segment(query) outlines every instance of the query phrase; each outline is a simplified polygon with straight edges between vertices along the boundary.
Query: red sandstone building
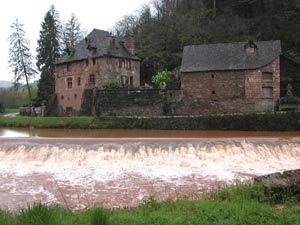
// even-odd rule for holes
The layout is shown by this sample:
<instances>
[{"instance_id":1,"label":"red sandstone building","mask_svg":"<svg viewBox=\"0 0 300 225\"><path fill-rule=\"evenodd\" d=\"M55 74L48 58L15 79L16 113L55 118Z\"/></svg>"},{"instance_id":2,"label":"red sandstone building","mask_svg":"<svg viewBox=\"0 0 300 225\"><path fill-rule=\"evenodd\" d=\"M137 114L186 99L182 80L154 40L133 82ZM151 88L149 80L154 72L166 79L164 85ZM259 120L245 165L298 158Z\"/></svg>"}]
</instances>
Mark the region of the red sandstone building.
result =
<instances>
[{"instance_id":1,"label":"red sandstone building","mask_svg":"<svg viewBox=\"0 0 300 225\"><path fill-rule=\"evenodd\" d=\"M140 59L134 54L134 41L133 37L118 38L112 36L106 31L104 31L95 29L73 49L69 49L66 55L59 59L56 64L56 70L55 91L57 95L59 111L59 115L77 115L80 111L82 103L84 89L101 88L105 81L113 79L119 80L121 86L136 87L140 87Z\"/></svg>"},{"instance_id":2,"label":"red sandstone building","mask_svg":"<svg viewBox=\"0 0 300 225\"><path fill-rule=\"evenodd\" d=\"M276 102L280 97L280 62L281 46L280 41L264 41L258 42L215 44L186 46L184 49L181 71L181 87L183 99L190 100L188 99L199 100L196 106L201 107L201 102L205 102L205 106L201 109L198 109L199 113L203 111L216 113L237 112L247 112L268 111L273 110Z\"/></svg>"}]
</instances>

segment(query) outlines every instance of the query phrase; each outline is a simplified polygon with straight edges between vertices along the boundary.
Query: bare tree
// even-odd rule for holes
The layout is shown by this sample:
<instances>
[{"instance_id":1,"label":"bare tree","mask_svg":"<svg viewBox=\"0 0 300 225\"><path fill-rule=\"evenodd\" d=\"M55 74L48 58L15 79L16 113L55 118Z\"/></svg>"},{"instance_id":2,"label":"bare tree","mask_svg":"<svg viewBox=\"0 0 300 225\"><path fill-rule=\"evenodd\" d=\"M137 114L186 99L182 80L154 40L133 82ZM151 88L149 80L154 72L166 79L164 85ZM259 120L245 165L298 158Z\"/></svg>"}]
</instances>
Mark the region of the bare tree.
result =
<instances>
[{"instance_id":1,"label":"bare tree","mask_svg":"<svg viewBox=\"0 0 300 225\"><path fill-rule=\"evenodd\" d=\"M64 24L63 29L62 35L63 43L65 49L74 48L76 44L77 44L83 39L84 35L82 31L81 32L81 27L79 22L74 14L71 14L71 16L69 20Z\"/></svg>"},{"instance_id":2,"label":"bare tree","mask_svg":"<svg viewBox=\"0 0 300 225\"><path fill-rule=\"evenodd\" d=\"M33 57L30 51L29 44L29 40L25 36L25 32L23 29L23 24L19 22L17 17L11 26L12 32L8 39L10 43L9 54L9 63L12 70L14 74L13 80L12 81L15 86L18 86L25 80L28 92L30 105L32 105L32 97L29 83L31 78L35 77L36 71L32 62Z\"/></svg>"}]
</instances>

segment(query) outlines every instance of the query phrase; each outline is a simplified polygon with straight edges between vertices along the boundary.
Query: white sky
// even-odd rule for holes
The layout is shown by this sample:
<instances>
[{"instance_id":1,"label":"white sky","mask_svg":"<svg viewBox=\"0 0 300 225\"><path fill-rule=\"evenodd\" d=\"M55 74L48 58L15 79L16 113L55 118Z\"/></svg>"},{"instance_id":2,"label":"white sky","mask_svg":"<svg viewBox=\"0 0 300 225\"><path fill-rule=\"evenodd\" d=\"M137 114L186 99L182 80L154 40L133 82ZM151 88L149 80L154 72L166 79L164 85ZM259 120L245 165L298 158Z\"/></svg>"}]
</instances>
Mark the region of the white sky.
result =
<instances>
[{"instance_id":1,"label":"white sky","mask_svg":"<svg viewBox=\"0 0 300 225\"><path fill-rule=\"evenodd\" d=\"M147 3L150 1L148 0L88 0L88 1L82 0L9 0L1 3L0 14L0 64L0 80L6 80L10 81L12 79L13 75L10 70L8 62L9 56L9 45L8 38L11 33L10 26L17 17L20 22L24 24L24 29L26 33L26 37L30 40L30 47L35 58L35 50L37 46L37 41L39 37L39 32L41 28L41 24L47 11L49 10L51 5L53 4L58 12L61 20L65 21L69 19L72 13L74 13L76 17L81 24L81 27L89 32L94 28L105 30L110 30L118 19L127 14L133 13L140 8L143 3Z\"/></svg>"}]
</instances>

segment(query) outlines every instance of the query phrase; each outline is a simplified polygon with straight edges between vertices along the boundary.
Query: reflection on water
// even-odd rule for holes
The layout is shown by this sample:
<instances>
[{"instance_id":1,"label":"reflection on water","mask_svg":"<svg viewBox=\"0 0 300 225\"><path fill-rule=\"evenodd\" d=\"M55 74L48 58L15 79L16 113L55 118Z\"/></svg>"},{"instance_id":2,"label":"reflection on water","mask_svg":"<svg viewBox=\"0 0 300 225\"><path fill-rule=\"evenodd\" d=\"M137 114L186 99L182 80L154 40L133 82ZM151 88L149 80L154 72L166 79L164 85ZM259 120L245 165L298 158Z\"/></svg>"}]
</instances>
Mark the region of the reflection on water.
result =
<instances>
[{"instance_id":1,"label":"reflection on water","mask_svg":"<svg viewBox=\"0 0 300 225\"><path fill-rule=\"evenodd\" d=\"M21 131L6 129L0 129L0 137L30 137L31 135L26 131Z\"/></svg>"},{"instance_id":2,"label":"reflection on water","mask_svg":"<svg viewBox=\"0 0 300 225\"><path fill-rule=\"evenodd\" d=\"M244 131L210 131L188 130L136 130L98 129L43 129L21 128L0 128L0 137L70 137L93 138L228 138L251 137L278 137L283 138L296 137L300 137L300 132L266 132Z\"/></svg>"}]
</instances>

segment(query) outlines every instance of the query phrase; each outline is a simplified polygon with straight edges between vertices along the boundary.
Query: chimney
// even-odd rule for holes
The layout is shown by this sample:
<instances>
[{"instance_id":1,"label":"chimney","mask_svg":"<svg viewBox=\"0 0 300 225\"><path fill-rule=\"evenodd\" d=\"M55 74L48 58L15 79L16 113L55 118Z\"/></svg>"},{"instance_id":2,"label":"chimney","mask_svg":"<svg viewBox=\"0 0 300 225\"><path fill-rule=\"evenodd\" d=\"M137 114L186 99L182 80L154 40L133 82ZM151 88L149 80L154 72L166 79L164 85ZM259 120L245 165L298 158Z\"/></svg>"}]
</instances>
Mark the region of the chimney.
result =
<instances>
[{"instance_id":1,"label":"chimney","mask_svg":"<svg viewBox=\"0 0 300 225\"><path fill-rule=\"evenodd\" d=\"M135 49L134 36L132 35L126 35L124 38L124 46L130 53L134 55L135 53Z\"/></svg>"},{"instance_id":2,"label":"chimney","mask_svg":"<svg viewBox=\"0 0 300 225\"><path fill-rule=\"evenodd\" d=\"M110 33L109 34L107 37L107 47L108 51L112 49L115 43L115 39L113 35Z\"/></svg>"}]
</instances>

